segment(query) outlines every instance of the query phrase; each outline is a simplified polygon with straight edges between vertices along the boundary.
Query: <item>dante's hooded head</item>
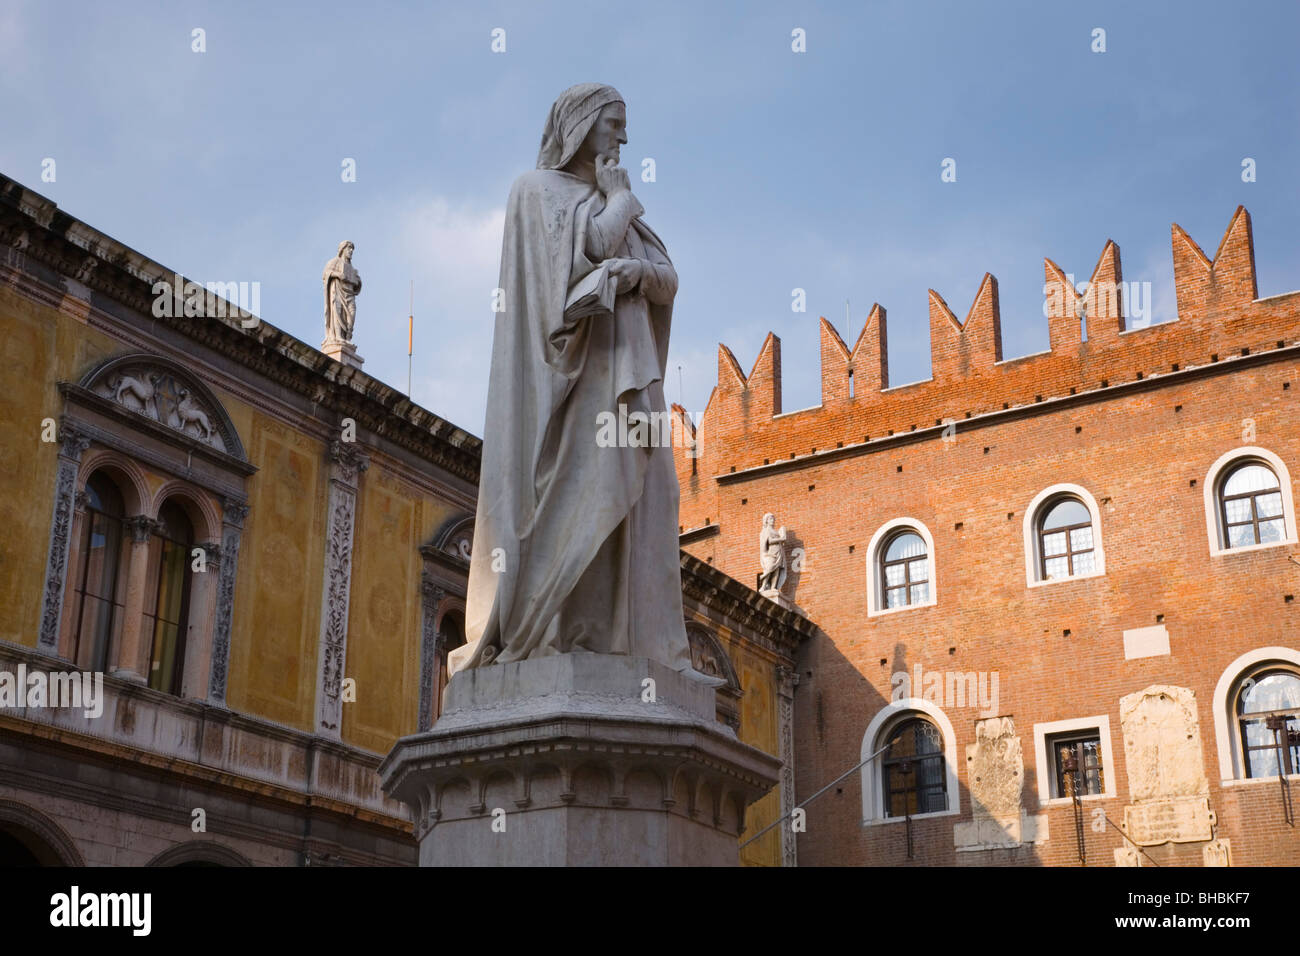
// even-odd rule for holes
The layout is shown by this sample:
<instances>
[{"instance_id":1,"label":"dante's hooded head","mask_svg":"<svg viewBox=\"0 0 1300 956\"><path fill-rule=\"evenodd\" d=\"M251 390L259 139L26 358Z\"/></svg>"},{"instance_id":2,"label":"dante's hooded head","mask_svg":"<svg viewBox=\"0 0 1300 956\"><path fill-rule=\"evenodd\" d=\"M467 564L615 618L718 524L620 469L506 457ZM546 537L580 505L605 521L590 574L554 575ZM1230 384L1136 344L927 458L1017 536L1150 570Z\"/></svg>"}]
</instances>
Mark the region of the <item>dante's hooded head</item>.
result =
<instances>
[{"instance_id":1,"label":"dante's hooded head","mask_svg":"<svg viewBox=\"0 0 1300 956\"><path fill-rule=\"evenodd\" d=\"M569 88L560 95L551 108L544 131L537 161L537 169L558 169L563 167L574 157L596 121L602 108L611 103L624 103L618 91L611 86L595 83L582 83Z\"/></svg>"}]
</instances>

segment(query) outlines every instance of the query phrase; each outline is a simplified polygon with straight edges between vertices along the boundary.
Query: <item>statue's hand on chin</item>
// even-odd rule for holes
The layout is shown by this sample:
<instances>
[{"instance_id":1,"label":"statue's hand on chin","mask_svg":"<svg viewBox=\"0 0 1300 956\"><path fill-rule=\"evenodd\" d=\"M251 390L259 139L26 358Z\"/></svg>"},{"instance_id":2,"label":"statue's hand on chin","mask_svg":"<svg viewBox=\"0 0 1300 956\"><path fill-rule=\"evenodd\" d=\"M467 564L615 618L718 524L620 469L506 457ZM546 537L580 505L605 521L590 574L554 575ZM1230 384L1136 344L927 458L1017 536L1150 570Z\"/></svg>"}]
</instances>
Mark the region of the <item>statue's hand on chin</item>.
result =
<instances>
[{"instance_id":1,"label":"statue's hand on chin","mask_svg":"<svg viewBox=\"0 0 1300 956\"><path fill-rule=\"evenodd\" d=\"M618 165L618 159L604 154L596 155L594 166L597 186L608 199L622 192L630 192L630 179L626 169Z\"/></svg>"}]
</instances>

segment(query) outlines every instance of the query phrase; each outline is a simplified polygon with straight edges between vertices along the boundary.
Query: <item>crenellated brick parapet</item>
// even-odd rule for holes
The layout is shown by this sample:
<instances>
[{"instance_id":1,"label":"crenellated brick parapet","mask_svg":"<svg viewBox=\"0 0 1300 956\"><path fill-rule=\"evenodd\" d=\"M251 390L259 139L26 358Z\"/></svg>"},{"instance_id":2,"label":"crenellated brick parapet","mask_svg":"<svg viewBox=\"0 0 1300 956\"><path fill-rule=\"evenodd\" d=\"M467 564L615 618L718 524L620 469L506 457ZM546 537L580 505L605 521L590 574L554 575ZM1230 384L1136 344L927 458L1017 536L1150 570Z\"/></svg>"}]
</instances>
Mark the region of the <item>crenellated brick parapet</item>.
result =
<instances>
[{"instance_id":1,"label":"crenellated brick parapet","mask_svg":"<svg viewBox=\"0 0 1300 956\"><path fill-rule=\"evenodd\" d=\"M707 514L696 515L693 494L709 479L802 457L920 432L932 438L961 431L987 415L1072 396L1104 397L1105 391L1295 344L1300 336L1300 291L1257 299L1251 220L1244 207L1238 207L1212 260L1176 223L1171 228L1178 315L1175 321L1140 327L1127 323L1119 245L1108 239L1082 295L1071 286L1064 270L1049 258L1043 261L1050 350L1009 360L1003 354L997 279L987 273L964 320L959 320L939 293L929 290L932 374L929 380L898 386L890 385L885 309L875 304L851 350L828 319L820 318L822 401L818 407L782 414L780 338L769 333L748 376L725 345L719 345L718 380L702 418L693 425L680 409L678 426L686 437L674 447L683 491L683 526L702 525Z\"/></svg>"}]
</instances>

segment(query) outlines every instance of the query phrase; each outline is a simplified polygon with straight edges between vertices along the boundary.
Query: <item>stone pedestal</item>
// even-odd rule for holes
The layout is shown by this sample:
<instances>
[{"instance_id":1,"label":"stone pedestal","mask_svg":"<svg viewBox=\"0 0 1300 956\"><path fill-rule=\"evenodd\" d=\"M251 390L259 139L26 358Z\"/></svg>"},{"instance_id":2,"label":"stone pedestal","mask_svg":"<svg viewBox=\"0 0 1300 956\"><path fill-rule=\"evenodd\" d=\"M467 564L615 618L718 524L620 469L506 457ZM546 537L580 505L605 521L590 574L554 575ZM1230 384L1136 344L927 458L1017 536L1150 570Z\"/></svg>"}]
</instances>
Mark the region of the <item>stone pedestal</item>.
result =
<instances>
[{"instance_id":1,"label":"stone pedestal","mask_svg":"<svg viewBox=\"0 0 1300 956\"><path fill-rule=\"evenodd\" d=\"M325 354L346 366L350 367L359 368L363 365L364 361L358 354L355 345L350 342L342 341L327 341L321 344L321 351Z\"/></svg>"},{"instance_id":2,"label":"stone pedestal","mask_svg":"<svg viewBox=\"0 0 1300 956\"><path fill-rule=\"evenodd\" d=\"M496 865L598 865L613 866L736 865L745 809L777 784L780 759L739 742L731 729L716 721L714 690L645 659L610 655L568 654L459 671L447 687L444 713L430 731L400 739L379 769L383 791L412 808L421 866Z\"/></svg>"}]
</instances>

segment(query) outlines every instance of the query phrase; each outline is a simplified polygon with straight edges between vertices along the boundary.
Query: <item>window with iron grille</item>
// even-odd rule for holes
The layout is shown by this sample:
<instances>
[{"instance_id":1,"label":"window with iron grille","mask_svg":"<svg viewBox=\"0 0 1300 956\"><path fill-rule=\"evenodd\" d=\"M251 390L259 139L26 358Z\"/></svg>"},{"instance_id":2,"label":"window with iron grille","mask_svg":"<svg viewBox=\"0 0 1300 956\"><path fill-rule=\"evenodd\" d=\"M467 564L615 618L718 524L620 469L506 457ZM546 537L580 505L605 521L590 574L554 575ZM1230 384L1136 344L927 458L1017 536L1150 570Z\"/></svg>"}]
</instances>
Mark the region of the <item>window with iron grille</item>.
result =
<instances>
[{"instance_id":1,"label":"window with iron grille","mask_svg":"<svg viewBox=\"0 0 1300 956\"><path fill-rule=\"evenodd\" d=\"M1070 798L1074 796L1102 795L1105 791L1105 769L1103 765L1100 733L1096 728L1055 736L1047 739L1047 750L1052 766L1053 798Z\"/></svg>"},{"instance_id":2,"label":"window with iron grille","mask_svg":"<svg viewBox=\"0 0 1300 956\"><path fill-rule=\"evenodd\" d=\"M884 816L895 817L945 811L947 807L946 774L942 736L938 728L926 718L914 716L892 726L884 740L889 741L889 748L882 756L881 766Z\"/></svg>"}]
</instances>

